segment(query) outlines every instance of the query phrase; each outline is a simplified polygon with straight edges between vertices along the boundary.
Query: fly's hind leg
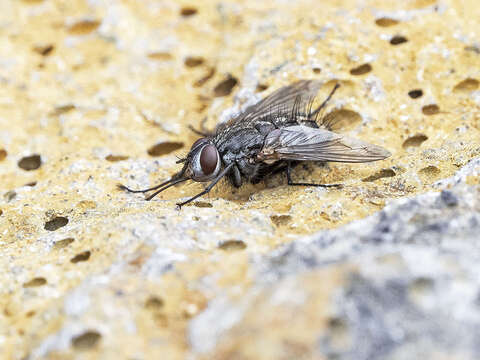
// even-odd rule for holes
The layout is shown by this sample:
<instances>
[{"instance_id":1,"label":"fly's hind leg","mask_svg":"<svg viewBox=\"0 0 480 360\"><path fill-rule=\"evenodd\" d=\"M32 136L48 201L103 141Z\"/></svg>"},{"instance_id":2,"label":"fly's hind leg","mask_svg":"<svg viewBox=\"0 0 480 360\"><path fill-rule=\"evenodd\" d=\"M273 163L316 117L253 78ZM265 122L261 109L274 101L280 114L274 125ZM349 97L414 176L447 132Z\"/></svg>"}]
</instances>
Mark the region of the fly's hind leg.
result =
<instances>
[{"instance_id":1,"label":"fly's hind leg","mask_svg":"<svg viewBox=\"0 0 480 360\"><path fill-rule=\"evenodd\" d=\"M316 118L322 109L324 109L330 100L333 96L336 91L340 86L340 85L338 82L334 87L330 93L320 106L309 114L309 118L313 118L316 119Z\"/></svg>"},{"instance_id":2,"label":"fly's hind leg","mask_svg":"<svg viewBox=\"0 0 480 360\"><path fill-rule=\"evenodd\" d=\"M292 166L290 161L287 162L286 170L288 185L293 186L312 186L328 188L330 187L341 188L343 187L343 184L319 184L313 183L293 182L291 178L291 172Z\"/></svg>"}]
</instances>

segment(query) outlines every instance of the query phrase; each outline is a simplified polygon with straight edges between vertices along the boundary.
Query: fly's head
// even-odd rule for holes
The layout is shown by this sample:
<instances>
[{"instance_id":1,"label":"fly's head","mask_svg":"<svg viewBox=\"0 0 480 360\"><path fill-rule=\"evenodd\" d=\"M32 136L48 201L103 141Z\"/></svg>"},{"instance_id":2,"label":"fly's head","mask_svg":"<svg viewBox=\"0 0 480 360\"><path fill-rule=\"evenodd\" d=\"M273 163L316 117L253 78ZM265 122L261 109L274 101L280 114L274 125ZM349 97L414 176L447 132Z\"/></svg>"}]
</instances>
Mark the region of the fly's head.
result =
<instances>
[{"instance_id":1,"label":"fly's head","mask_svg":"<svg viewBox=\"0 0 480 360\"><path fill-rule=\"evenodd\" d=\"M160 184L150 188L142 190L133 190L121 184L117 185L119 189L134 193L145 193L156 190L145 199L150 200L160 193L172 186L190 180L198 182L204 182L214 180L220 172L221 164L220 156L216 147L210 138L202 138L195 141L186 157L176 162L184 164L182 169L168 180ZM177 204L179 207L195 199L196 196L183 203Z\"/></svg>"},{"instance_id":2,"label":"fly's head","mask_svg":"<svg viewBox=\"0 0 480 360\"><path fill-rule=\"evenodd\" d=\"M201 138L194 142L186 158L179 160L178 163L184 162L184 166L180 173L181 173L183 177L190 179L197 182L204 182L212 180L217 177L221 167L221 160L217 148L209 138Z\"/></svg>"}]
</instances>

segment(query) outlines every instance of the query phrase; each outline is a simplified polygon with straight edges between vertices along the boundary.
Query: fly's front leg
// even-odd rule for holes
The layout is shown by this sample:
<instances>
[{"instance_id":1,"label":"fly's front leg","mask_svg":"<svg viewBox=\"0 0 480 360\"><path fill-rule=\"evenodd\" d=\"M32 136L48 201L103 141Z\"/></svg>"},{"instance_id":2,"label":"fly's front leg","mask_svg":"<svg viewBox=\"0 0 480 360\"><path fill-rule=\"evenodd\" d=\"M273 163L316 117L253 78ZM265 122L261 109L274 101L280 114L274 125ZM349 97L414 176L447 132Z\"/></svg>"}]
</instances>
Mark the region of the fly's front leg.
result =
<instances>
[{"instance_id":1,"label":"fly's front leg","mask_svg":"<svg viewBox=\"0 0 480 360\"><path fill-rule=\"evenodd\" d=\"M230 163L232 164L227 165L213 181L209 184L205 190L201 192L189 199L181 203L177 203L177 206L180 210L182 206L187 204L193 201L199 197L204 195L210 192L210 191L230 170L234 163Z\"/></svg>"},{"instance_id":2,"label":"fly's front leg","mask_svg":"<svg viewBox=\"0 0 480 360\"><path fill-rule=\"evenodd\" d=\"M205 137L211 137L213 136L215 132L212 130L206 129L205 124L207 117L206 117L201 121L200 128L201 129L197 129L191 125L188 125L188 128L193 132L198 135Z\"/></svg>"},{"instance_id":3,"label":"fly's front leg","mask_svg":"<svg viewBox=\"0 0 480 360\"><path fill-rule=\"evenodd\" d=\"M311 186L322 187L326 188L331 187L342 188L344 184L326 184L306 183L301 182L299 183L293 182L291 178L291 171L292 167L291 165L291 161L288 161L287 164L286 170L288 185L295 186Z\"/></svg>"}]
</instances>

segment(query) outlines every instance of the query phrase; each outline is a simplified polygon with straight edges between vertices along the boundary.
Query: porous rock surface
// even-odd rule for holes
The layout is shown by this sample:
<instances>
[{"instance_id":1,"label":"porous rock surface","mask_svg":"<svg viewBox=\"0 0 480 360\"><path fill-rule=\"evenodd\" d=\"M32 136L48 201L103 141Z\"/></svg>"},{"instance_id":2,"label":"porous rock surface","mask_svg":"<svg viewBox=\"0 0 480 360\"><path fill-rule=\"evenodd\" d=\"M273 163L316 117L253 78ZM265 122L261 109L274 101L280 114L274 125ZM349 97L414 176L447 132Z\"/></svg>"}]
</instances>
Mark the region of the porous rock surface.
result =
<instances>
[{"instance_id":1,"label":"porous rock surface","mask_svg":"<svg viewBox=\"0 0 480 360\"><path fill-rule=\"evenodd\" d=\"M0 359L14 359L460 359L480 359L480 69L480 8L477 0L251 1L5 0L0 6ZM340 131L386 148L393 153L388 160L367 164L311 164L295 168L294 177L306 181L346 184L342 190L288 187L281 173L259 184L234 189L224 181L207 196L178 212L174 204L202 190L201 183L174 187L147 203L142 196L117 191L117 182L133 187L152 186L177 171L176 157L185 154L196 137L187 125L213 127L282 86L308 77L324 82L317 101L321 101L336 83L342 84L326 112L342 120Z\"/></svg>"}]
</instances>

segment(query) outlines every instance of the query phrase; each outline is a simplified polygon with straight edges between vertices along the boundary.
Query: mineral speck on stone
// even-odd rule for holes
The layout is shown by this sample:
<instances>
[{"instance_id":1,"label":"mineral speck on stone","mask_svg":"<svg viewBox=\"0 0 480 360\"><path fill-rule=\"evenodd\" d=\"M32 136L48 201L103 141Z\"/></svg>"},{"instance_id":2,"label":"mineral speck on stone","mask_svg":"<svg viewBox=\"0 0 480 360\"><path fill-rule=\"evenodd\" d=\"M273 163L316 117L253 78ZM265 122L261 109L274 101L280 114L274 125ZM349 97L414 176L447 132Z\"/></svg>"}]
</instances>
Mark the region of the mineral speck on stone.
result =
<instances>
[{"instance_id":1,"label":"mineral speck on stone","mask_svg":"<svg viewBox=\"0 0 480 360\"><path fill-rule=\"evenodd\" d=\"M286 359L480 359L480 296L478 235L480 231L480 8L476 0L257 1L155 1L24 0L1 2L0 21L0 331L0 359ZM381 146L393 153L386 161L362 164L303 164L294 168L293 178L307 182L342 183L343 189L288 187L284 174L278 174L261 183L236 189L222 181L212 192L178 211L174 204L203 190L200 183L172 187L148 203L142 195L117 191L117 183L140 188L152 186L170 177L181 166L175 163L198 137L188 127L211 129L278 89L299 79L316 79L322 82L316 102L321 102L337 82L341 86L322 116L338 119L338 132Z\"/></svg>"}]
</instances>

